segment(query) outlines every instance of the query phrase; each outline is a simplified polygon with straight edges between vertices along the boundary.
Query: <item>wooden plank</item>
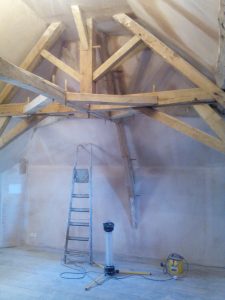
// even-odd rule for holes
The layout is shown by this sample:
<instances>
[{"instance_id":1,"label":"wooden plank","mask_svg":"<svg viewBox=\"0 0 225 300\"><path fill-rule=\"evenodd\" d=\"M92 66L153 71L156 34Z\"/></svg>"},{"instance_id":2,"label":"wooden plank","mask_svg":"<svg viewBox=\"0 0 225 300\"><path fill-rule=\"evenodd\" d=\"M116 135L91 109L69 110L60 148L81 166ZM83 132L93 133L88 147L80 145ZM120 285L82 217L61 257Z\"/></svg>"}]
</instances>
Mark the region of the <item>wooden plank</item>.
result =
<instances>
[{"instance_id":1,"label":"wooden plank","mask_svg":"<svg viewBox=\"0 0 225 300\"><path fill-rule=\"evenodd\" d=\"M153 109L147 108L140 108L142 109L138 109L138 111L166 125L171 128L175 129L175 130L196 140L220 152L225 153L225 145L222 141L217 138L210 135L198 129L194 128L178 119L167 114Z\"/></svg>"},{"instance_id":2,"label":"wooden plank","mask_svg":"<svg viewBox=\"0 0 225 300\"><path fill-rule=\"evenodd\" d=\"M12 64L0 57L0 80L17 86L31 91L35 93L41 94L45 96L56 100L62 103L66 102L65 101L65 94L63 89L56 85L38 76L27 71Z\"/></svg>"},{"instance_id":3,"label":"wooden plank","mask_svg":"<svg viewBox=\"0 0 225 300\"><path fill-rule=\"evenodd\" d=\"M41 95L39 95L29 103L25 105L24 109L23 110L24 114L28 114L33 113L40 110L48 104L49 104L53 101L52 100L45 96Z\"/></svg>"},{"instance_id":4,"label":"wooden plank","mask_svg":"<svg viewBox=\"0 0 225 300\"><path fill-rule=\"evenodd\" d=\"M134 95L116 95L102 94L80 93L75 93L67 92L66 95L66 103L68 106L72 105L72 106L77 103L94 104L107 104L116 105L120 104L125 105L125 104L130 105L132 104L136 106L154 105L157 104L157 97L151 95L146 97L142 100L138 94L138 96Z\"/></svg>"},{"instance_id":5,"label":"wooden plank","mask_svg":"<svg viewBox=\"0 0 225 300\"><path fill-rule=\"evenodd\" d=\"M120 122L116 122L116 126L118 135L120 148L123 160L123 162L125 170L126 180L128 192L129 200L131 208L131 221L133 228L137 228L136 203L135 198L135 187L134 189L135 183L134 176L134 172L132 164L132 160L131 160L129 151L127 139L126 137L124 125Z\"/></svg>"},{"instance_id":6,"label":"wooden plank","mask_svg":"<svg viewBox=\"0 0 225 300\"><path fill-rule=\"evenodd\" d=\"M119 105L117 104L132 106L139 106L152 105L157 106L176 105L191 104L202 103L206 103L211 102L209 94L197 88L198 89L185 89L177 90L163 91L147 93L132 94L124 95L114 95L102 94L80 93L66 93L66 97L67 103L71 102L70 103L78 101L99 104L103 104ZM96 107L91 107L94 109ZM107 108L110 109L110 107Z\"/></svg>"},{"instance_id":7,"label":"wooden plank","mask_svg":"<svg viewBox=\"0 0 225 300\"><path fill-rule=\"evenodd\" d=\"M192 82L206 92L210 94L212 98L217 100L224 108L225 106L225 93L215 84L185 60L157 38L136 22L125 14L121 13L114 16L115 21L116 20L136 35L143 40L144 43L152 49L159 55L168 63L180 72Z\"/></svg>"},{"instance_id":8,"label":"wooden plank","mask_svg":"<svg viewBox=\"0 0 225 300\"><path fill-rule=\"evenodd\" d=\"M111 69L116 65L129 53L139 44L141 43L141 39L137 36L134 36L127 42L118 50L102 64L95 70L93 76L93 80L97 80L101 78L103 76Z\"/></svg>"},{"instance_id":9,"label":"wooden plank","mask_svg":"<svg viewBox=\"0 0 225 300\"><path fill-rule=\"evenodd\" d=\"M78 33L80 41L80 46L82 50L88 50L89 46L88 35L88 31L87 29L85 20L83 18L82 13L78 5L72 5L71 8L74 19Z\"/></svg>"},{"instance_id":10,"label":"wooden plank","mask_svg":"<svg viewBox=\"0 0 225 300\"><path fill-rule=\"evenodd\" d=\"M7 145L8 144L23 133L28 130L32 127L34 126L46 117L47 116L34 116L36 117L26 118L26 119L21 121L14 127L5 134L0 137L0 149Z\"/></svg>"},{"instance_id":11,"label":"wooden plank","mask_svg":"<svg viewBox=\"0 0 225 300\"><path fill-rule=\"evenodd\" d=\"M49 26L25 58L19 66L20 68L31 71L37 66L40 61L40 52L44 49L49 49L55 42L59 37L63 31L64 27L61 22L54 22L49 25ZM10 102L13 95L16 90L14 86L6 85L3 89L0 94L0 103L6 102Z\"/></svg>"},{"instance_id":12,"label":"wooden plank","mask_svg":"<svg viewBox=\"0 0 225 300\"><path fill-rule=\"evenodd\" d=\"M217 135L221 140L225 142L225 122L223 118L215 111L208 105L198 105L194 106L194 108L199 115L208 125Z\"/></svg>"},{"instance_id":13,"label":"wooden plank","mask_svg":"<svg viewBox=\"0 0 225 300\"><path fill-rule=\"evenodd\" d=\"M50 62L54 65L59 69L77 81L80 82L81 77L79 73L80 72L78 72L56 57L46 50L42 50L41 55L44 58Z\"/></svg>"},{"instance_id":14,"label":"wooden plank","mask_svg":"<svg viewBox=\"0 0 225 300\"><path fill-rule=\"evenodd\" d=\"M36 111L24 112L24 110L27 105L27 103L22 103L4 104L0 105L0 117L12 116L23 117L21 116L26 116L26 114L31 115L37 115L41 114L52 115L68 115L78 112L74 108L68 107L59 103L55 102L52 103L43 108L42 108L38 111Z\"/></svg>"}]
</instances>

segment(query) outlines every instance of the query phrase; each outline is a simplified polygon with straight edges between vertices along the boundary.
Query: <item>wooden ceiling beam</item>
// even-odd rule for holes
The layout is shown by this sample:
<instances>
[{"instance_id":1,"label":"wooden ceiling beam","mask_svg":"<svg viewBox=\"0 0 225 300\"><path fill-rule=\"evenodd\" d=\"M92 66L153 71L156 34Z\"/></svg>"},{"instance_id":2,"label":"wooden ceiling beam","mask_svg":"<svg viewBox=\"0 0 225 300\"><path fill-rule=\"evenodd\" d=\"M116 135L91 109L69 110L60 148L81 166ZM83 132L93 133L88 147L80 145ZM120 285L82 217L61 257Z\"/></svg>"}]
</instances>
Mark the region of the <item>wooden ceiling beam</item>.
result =
<instances>
[{"instance_id":1,"label":"wooden ceiling beam","mask_svg":"<svg viewBox=\"0 0 225 300\"><path fill-rule=\"evenodd\" d=\"M71 106L72 104L72 106L77 103L92 104L105 104L116 105L120 104L125 105L130 105L132 104L136 106L155 105L157 104L157 98L156 96L148 95L142 101L142 98L138 95L139 96L133 95L115 95L103 94L81 93L75 93L67 92L66 95L66 105Z\"/></svg>"},{"instance_id":2,"label":"wooden ceiling beam","mask_svg":"<svg viewBox=\"0 0 225 300\"><path fill-rule=\"evenodd\" d=\"M40 106L38 110L31 111L33 110L31 110L26 112L24 111L28 104L24 102L25 103L22 103L4 104L0 105L0 122L2 118L7 116L20 117L26 116L43 114L48 115L58 115L63 114L68 115L79 112L76 109L69 107L66 106L56 102L54 102L46 106L41 108ZM34 100L33 101L29 103L29 104L33 102Z\"/></svg>"},{"instance_id":3,"label":"wooden ceiling beam","mask_svg":"<svg viewBox=\"0 0 225 300\"><path fill-rule=\"evenodd\" d=\"M45 59L52 63L54 65L59 69L65 73L78 82L80 82L81 78L80 73L75 70L71 67L69 66L61 60L56 57L48 51L46 50L42 50L41 52L41 56Z\"/></svg>"},{"instance_id":4,"label":"wooden ceiling beam","mask_svg":"<svg viewBox=\"0 0 225 300\"><path fill-rule=\"evenodd\" d=\"M55 23L51 23L31 50L19 66L21 68L25 70L33 71L33 69L37 66L41 59L40 54L43 49L49 49L55 42L59 37L63 31L64 27L61 22L53 22ZM0 103L6 103L10 102L13 95L16 90L16 88L15 87L10 85L6 85L3 89L0 94Z\"/></svg>"},{"instance_id":5,"label":"wooden ceiling beam","mask_svg":"<svg viewBox=\"0 0 225 300\"><path fill-rule=\"evenodd\" d=\"M114 15L114 19L120 23L137 36L142 39L142 41L159 55L168 63L180 72L192 82L206 92L210 94L212 98L217 100L224 108L225 106L225 94L219 87L200 72L184 59L156 37L124 13Z\"/></svg>"},{"instance_id":6,"label":"wooden ceiling beam","mask_svg":"<svg viewBox=\"0 0 225 300\"><path fill-rule=\"evenodd\" d=\"M81 50L88 50L89 46L89 42L88 31L86 26L86 22L83 17L83 15L79 6L77 5L72 5L71 8L74 19L79 37Z\"/></svg>"},{"instance_id":7,"label":"wooden ceiling beam","mask_svg":"<svg viewBox=\"0 0 225 300\"><path fill-rule=\"evenodd\" d=\"M219 139L208 134L181 121L180 120L165 113L157 111L158 110L147 108L140 108L142 109L138 109L138 111L151 118L158 121L167 126L174 129L179 132L196 140L210 147L215 149L220 152L225 153L225 143L223 142Z\"/></svg>"},{"instance_id":8,"label":"wooden ceiling beam","mask_svg":"<svg viewBox=\"0 0 225 300\"><path fill-rule=\"evenodd\" d=\"M56 85L40 77L13 64L7 61L0 57L0 80L5 81L3 82L9 83L28 90L45 96L63 103L65 102L65 94L63 89Z\"/></svg>"},{"instance_id":9,"label":"wooden ceiling beam","mask_svg":"<svg viewBox=\"0 0 225 300\"><path fill-rule=\"evenodd\" d=\"M127 42L118 50L103 63L94 71L93 76L93 80L95 80L95 81L99 79L103 76L116 65L128 54L140 44L142 41L139 37L135 36L134 36Z\"/></svg>"},{"instance_id":10,"label":"wooden ceiling beam","mask_svg":"<svg viewBox=\"0 0 225 300\"><path fill-rule=\"evenodd\" d=\"M20 67L26 70L32 71L38 64L40 60L40 52L44 49L49 49L55 42L59 37L63 31L64 27L61 22L52 22L48 27L34 46L28 54L24 59L20 65ZM7 84L0 93L0 103L9 103L12 99L16 92L17 88L14 86ZM6 127L10 120L10 118L4 118L6 119L1 119L0 124L0 135L1 135Z\"/></svg>"},{"instance_id":11,"label":"wooden ceiling beam","mask_svg":"<svg viewBox=\"0 0 225 300\"><path fill-rule=\"evenodd\" d=\"M221 140L225 142L225 123L223 118L212 108L208 105L204 105L203 104L194 106L195 111L199 114L199 115L208 125L216 134Z\"/></svg>"}]
</instances>

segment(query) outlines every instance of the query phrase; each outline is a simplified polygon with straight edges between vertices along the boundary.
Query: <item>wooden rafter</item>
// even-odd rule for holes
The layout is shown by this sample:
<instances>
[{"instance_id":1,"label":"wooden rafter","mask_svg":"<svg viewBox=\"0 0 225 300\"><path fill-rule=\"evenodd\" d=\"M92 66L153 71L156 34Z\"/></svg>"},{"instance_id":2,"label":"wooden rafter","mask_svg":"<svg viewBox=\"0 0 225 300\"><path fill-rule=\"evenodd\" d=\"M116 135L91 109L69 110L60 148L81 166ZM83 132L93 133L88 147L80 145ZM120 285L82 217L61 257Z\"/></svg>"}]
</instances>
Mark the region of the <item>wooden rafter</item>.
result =
<instances>
[{"instance_id":1,"label":"wooden rafter","mask_svg":"<svg viewBox=\"0 0 225 300\"><path fill-rule=\"evenodd\" d=\"M194 108L199 115L208 125L216 134L221 140L225 142L225 123L223 118L217 113L208 105L198 105L194 106Z\"/></svg>"},{"instance_id":2,"label":"wooden rafter","mask_svg":"<svg viewBox=\"0 0 225 300\"><path fill-rule=\"evenodd\" d=\"M223 142L219 139L210 135L183 122L174 117L171 116L165 113L157 111L157 110L146 108L142 108L137 110L140 111L140 112L168 126L169 127L174 129L208 146L217 150L218 151L225 153L225 143Z\"/></svg>"},{"instance_id":3,"label":"wooden rafter","mask_svg":"<svg viewBox=\"0 0 225 300\"><path fill-rule=\"evenodd\" d=\"M80 41L80 45L82 50L88 50L89 46L89 42L88 31L86 25L86 23L84 19L81 11L78 5L72 5L71 8L74 19L78 33Z\"/></svg>"},{"instance_id":4,"label":"wooden rafter","mask_svg":"<svg viewBox=\"0 0 225 300\"><path fill-rule=\"evenodd\" d=\"M59 37L63 31L64 27L61 22L53 22L55 23L51 23L31 50L25 58L20 65L20 67L26 70L32 71L38 64L40 60L40 52L44 49L49 49L55 42ZM9 103L14 95L15 95L17 89L13 86L9 85L6 85L0 93L0 103ZM6 127L10 120L10 118L0 119L0 135L1 135Z\"/></svg>"},{"instance_id":5,"label":"wooden rafter","mask_svg":"<svg viewBox=\"0 0 225 300\"><path fill-rule=\"evenodd\" d=\"M36 93L41 94L50 98L55 99L63 104L65 101L65 94L63 89L56 85L32 73L14 65L10 63L2 58L0 58L0 80L5 81L3 82L9 83Z\"/></svg>"},{"instance_id":6,"label":"wooden rafter","mask_svg":"<svg viewBox=\"0 0 225 300\"><path fill-rule=\"evenodd\" d=\"M148 32L145 28L140 25L127 15L122 13L123 14L118 14L114 16L114 19L120 23L128 29L134 34L140 38L141 38L144 43L152 49L159 55L168 63L180 72L192 82L206 92L210 94L212 98L217 100L224 108L225 106L225 93L215 84L185 60L157 38L152 33Z\"/></svg>"},{"instance_id":7,"label":"wooden rafter","mask_svg":"<svg viewBox=\"0 0 225 300\"><path fill-rule=\"evenodd\" d=\"M33 71L34 68L39 64L40 60L41 59L40 54L43 49L49 49L55 42L59 37L63 31L64 27L61 22L54 22L49 25L49 26L25 58L19 66L21 68L25 70ZM0 94L0 103L5 103L10 102L12 97L16 91L16 90L14 86L6 85L3 89Z\"/></svg>"}]
</instances>

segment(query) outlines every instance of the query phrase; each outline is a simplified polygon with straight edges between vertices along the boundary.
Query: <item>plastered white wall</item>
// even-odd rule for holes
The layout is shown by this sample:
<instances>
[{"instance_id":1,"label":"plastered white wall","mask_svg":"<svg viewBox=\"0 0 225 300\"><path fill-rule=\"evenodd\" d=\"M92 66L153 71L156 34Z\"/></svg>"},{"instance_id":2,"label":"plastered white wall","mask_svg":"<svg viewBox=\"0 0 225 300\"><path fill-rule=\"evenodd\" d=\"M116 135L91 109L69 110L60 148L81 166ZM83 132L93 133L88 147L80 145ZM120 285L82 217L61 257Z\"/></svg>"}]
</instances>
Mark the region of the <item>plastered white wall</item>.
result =
<instances>
[{"instance_id":1,"label":"plastered white wall","mask_svg":"<svg viewBox=\"0 0 225 300\"><path fill-rule=\"evenodd\" d=\"M166 257L170 252L175 251L182 254L191 262L220 265L224 263L225 255L224 220L225 200L224 192L225 184L225 157L221 154L153 121L143 116L138 116L128 121L126 128L132 157L138 159L134 162L136 185L136 191L139 196L137 201L138 229L132 229L130 222L130 214L124 175L116 131L114 124L98 120L65 120L52 125L37 129L29 143L29 147L26 156L28 162L27 179L27 188L25 201L27 211L25 233L25 243L32 246L63 249L70 193L72 169L75 158L75 144L93 142L94 164L93 176L94 232L94 247L95 253L104 251L104 236L101 223L109 219L115 222L114 243L115 253L130 256L157 258L161 259ZM197 118L183 119L188 122L203 129L209 131Z\"/></svg>"}]
</instances>

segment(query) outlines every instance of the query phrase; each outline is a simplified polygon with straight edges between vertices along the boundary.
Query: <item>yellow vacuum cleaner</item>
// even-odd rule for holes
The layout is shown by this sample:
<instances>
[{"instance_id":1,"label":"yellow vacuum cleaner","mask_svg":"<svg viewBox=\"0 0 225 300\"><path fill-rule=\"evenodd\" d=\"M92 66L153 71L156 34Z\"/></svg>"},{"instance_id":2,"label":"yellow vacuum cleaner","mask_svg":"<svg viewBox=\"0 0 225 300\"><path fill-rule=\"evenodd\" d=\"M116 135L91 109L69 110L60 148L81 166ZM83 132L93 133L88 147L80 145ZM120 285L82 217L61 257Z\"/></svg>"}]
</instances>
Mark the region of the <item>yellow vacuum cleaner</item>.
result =
<instances>
[{"instance_id":1,"label":"yellow vacuum cleaner","mask_svg":"<svg viewBox=\"0 0 225 300\"><path fill-rule=\"evenodd\" d=\"M179 276L184 273L184 269L185 259L180 255L176 253L171 253L167 258L166 263L161 263L161 265L164 269L164 273L167 273L173 276Z\"/></svg>"}]
</instances>

